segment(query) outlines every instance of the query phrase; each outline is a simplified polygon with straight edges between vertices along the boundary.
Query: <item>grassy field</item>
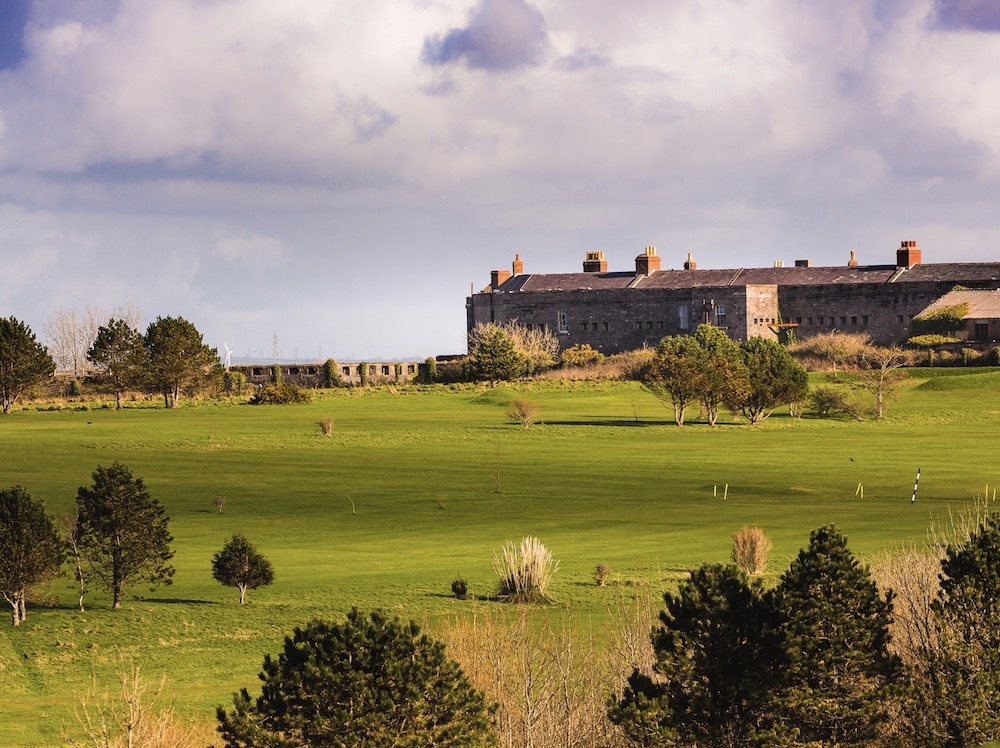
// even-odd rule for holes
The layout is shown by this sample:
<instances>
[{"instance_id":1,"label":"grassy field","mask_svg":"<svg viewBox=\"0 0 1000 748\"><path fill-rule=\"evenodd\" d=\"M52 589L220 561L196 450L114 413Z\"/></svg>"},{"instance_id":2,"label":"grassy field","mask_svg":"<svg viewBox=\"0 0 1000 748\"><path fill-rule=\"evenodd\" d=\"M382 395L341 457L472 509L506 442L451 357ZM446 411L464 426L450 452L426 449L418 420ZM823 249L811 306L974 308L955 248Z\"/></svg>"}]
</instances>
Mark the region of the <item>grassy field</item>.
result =
<instances>
[{"instance_id":1,"label":"grassy field","mask_svg":"<svg viewBox=\"0 0 1000 748\"><path fill-rule=\"evenodd\" d=\"M881 422L773 416L761 424L673 425L668 410L635 385L545 382L492 389L471 387L320 391L308 405L258 407L211 402L170 412L160 408L21 410L0 419L0 486L23 485L56 516L72 511L77 486L89 484L94 467L118 461L128 465L166 507L175 541L175 583L155 590L133 586L118 612L100 590L87 595L87 612L77 610L74 584L65 578L28 611L27 622L0 635L0 746L60 745L80 733L74 714L87 691L113 689L118 674L136 664L155 685L163 675L177 710L212 723L215 705L229 705L232 691L244 686L255 692L263 654L275 651L290 628L316 617L339 617L351 607L383 607L428 625L488 603L456 602L449 585L460 574L478 596L495 593L491 556L506 541L536 534L561 563L550 596L578 620L604 621L612 588L593 585L594 567L606 562L615 581L668 587L684 570L703 562L728 560L731 533L745 524L759 524L774 541L771 570L778 575L818 525L834 521L859 553L925 540L928 523L1000 483L1000 372L934 377L918 371ZM235 531L245 533L272 562L277 576L274 586L248 593L248 605L211 578L211 557ZM527 396L541 404L541 422L526 431L508 421L505 406L512 396ZM909 501L918 467L922 471L916 504ZM317 425L326 416L335 422L328 438ZM216 496L227 497L221 515L212 502Z\"/></svg>"}]
</instances>

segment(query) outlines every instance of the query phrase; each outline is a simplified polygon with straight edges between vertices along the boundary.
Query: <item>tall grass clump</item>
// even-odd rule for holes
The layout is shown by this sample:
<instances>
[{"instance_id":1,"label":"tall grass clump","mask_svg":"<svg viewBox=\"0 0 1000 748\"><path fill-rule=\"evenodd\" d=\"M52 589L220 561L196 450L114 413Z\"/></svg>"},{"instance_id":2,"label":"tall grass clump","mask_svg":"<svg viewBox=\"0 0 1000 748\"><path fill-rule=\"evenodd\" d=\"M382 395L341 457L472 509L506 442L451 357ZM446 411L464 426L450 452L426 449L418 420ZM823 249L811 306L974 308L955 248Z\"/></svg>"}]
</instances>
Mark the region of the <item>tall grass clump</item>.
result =
<instances>
[{"instance_id":1,"label":"tall grass clump","mask_svg":"<svg viewBox=\"0 0 1000 748\"><path fill-rule=\"evenodd\" d=\"M765 574L769 553L772 548L772 542L759 526L744 526L732 535L733 545L731 554L732 560L751 576L759 576Z\"/></svg>"},{"instance_id":2,"label":"tall grass clump","mask_svg":"<svg viewBox=\"0 0 1000 748\"><path fill-rule=\"evenodd\" d=\"M500 580L499 597L503 602L524 603L547 603L546 591L559 565L553 558L549 550L536 538L527 535L521 542L519 546L509 541L502 547L500 556L494 553L493 566Z\"/></svg>"}]
</instances>

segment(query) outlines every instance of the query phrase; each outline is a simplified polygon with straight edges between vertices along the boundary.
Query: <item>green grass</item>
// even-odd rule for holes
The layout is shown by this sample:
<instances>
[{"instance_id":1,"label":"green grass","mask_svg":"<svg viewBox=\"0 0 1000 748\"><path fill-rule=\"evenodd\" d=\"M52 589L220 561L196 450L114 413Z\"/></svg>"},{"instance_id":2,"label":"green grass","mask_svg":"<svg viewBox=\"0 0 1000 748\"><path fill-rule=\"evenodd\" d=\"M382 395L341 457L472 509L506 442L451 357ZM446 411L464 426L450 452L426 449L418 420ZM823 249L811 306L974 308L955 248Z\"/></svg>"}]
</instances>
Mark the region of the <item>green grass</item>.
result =
<instances>
[{"instance_id":1,"label":"green grass","mask_svg":"<svg viewBox=\"0 0 1000 748\"><path fill-rule=\"evenodd\" d=\"M669 411L634 385L545 382L490 389L468 387L321 391L310 404L254 407L215 402L170 412L158 408L18 411L0 419L0 486L22 484L56 516L72 511L77 486L89 484L94 467L121 460L166 507L175 541L175 584L154 590L134 586L118 612L98 590L88 596L88 612L80 613L69 577L52 586L47 603L29 607L27 622L0 635L0 746L59 745L65 731L78 735L72 713L91 682L111 688L125 661L139 665L154 683L166 674L177 710L212 722L214 710L242 686L254 692L264 652L276 652L286 632L314 617L340 617L352 606L379 606L428 624L467 611L473 604L452 599L450 581L462 575L477 596L496 593L491 557L506 541L536 535L561 563L548 594L580 620L604 621L613 589L593 585L596 564L607 563L614 581L668 586L685 570L706 561L728 561L732 532L746 524L759 524L773 541L771 573L780 573L818 525L834 521L860 554L925 539L928 521L1000 482L1000 373L909 380L882 422L773 416L760 425L674 426ZM242 609L235 589L221 587L211 577L211 556L236 531L244 533L275 565L276 584L250 593ZM539 402L541 422L526 431L506 419L507 403L519 395ZM325 416L334 419L333 434L324 438L317 422ZM922 469L918 499L909 503L917 468ZM211 502L219 494L228 497L223 515Z\"/></svg>"}]
</instances>

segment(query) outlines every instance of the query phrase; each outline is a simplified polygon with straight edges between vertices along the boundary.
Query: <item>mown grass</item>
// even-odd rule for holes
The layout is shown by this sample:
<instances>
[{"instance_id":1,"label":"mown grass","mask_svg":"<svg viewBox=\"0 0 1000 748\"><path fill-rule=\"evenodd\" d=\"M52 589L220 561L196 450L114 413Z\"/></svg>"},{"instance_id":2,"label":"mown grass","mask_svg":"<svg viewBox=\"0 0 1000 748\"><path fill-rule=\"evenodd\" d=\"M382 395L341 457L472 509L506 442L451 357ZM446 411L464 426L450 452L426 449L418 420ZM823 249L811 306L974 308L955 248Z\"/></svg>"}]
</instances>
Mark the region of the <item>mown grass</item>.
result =
<instances>
[{"instance_id":1,"label":"mown grass","mask_svg":"<svg viewBox=\"0 0 1000 748\"><path fill-rule=\"evenodd\" d=\"M461 575L475 596L496 594L492 557L505 541L536 535L561 563L548 595L578 620L603 622L616 583L666 588L689 567L728 559L732 532L746 524L760 525L774 542L770 572L777 576L807 540L809 530L829 521L840 525L858 553L924 540L928 521L1000 482L997 437L1000 374L910 379L882 422L773 416L757 427L733 423L673 425L667 408L632 384L543 382L496 388L457 387L322 391L307 405L253 407L211 402L171 412L156 408L20 411L0 419L1 485L23 485L56 515L72 511L75 493L98 465L125 462L166 507L175 541L175 584L155 590L134 586L121 611L111 611L107 596L96 590L87 596L88 610L80 613L71 579L60 580L28 613L27 623L0 635L0 745L61 745L66 735L80 736L72 712L93 682L107 689L132 662L153 682L166 675L177 710L209 723L240 686L254 691L264 652L275 652L287 632L313 618L342 616L351 606L384 608L428 624L490 602L459 602L450 595L450 581ZM275 585L249 593L247 605L211 579L211 557L234 532L242 532L273 562ZM505 417L509 399L524 396L541 404L540 422L526 431ZM596 587L592 576L598 562L610 566L612 586ZM917 468L922 469L917 503L909 503ZM325 437L318 422L332 417L333 432ZM211 501L218 495L228 499L221 515Z\"/></svg>"}]
</instances>

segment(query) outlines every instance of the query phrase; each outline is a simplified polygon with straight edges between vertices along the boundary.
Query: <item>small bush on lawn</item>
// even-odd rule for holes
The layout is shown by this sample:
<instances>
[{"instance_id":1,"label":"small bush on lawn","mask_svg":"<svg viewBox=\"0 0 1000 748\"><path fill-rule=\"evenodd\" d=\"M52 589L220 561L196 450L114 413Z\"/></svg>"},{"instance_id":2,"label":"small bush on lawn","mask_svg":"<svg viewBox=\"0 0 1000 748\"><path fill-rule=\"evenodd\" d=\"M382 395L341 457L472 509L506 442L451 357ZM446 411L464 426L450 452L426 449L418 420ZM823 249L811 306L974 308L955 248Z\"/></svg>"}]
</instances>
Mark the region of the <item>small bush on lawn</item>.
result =
<instances>
[{"instance_id":1,"label":"small bush on lawn","mask_svg":"<svg viewBox=\"0 0 1000 748\"><path fill-rule=\"evenodd\" d=\"M310 393L301 389L293 384L281 382L273 382L264 386L251 398L250 403L255 405L264 404L288 404L309 402L311 398Z\"/></svg>"},{"instance_id":2,"label":"small bush on lawn","mask_svg":"<svg viewBox=\"0 0 1000 748\"><path fill-rule=\"evenodd\" d=\"M844 392L832 387L817 387L809 392L809 402L811 411L820 416L827 416L849 412L850 404Z\"/></svg>"},{"instance_id":3,"label":"small bush on lawn","mask_svg":"<svg viewBox=\"0 0 1000 748\"><path fill-rule=\"evenodd\" d=\"M733 534L732 560L751 576L762 576L766 570L768 555L772 547L772 541L766 536L761 528L756 526L745 526Z\"/></svg>"},{"instance_id":4,"label":"small bush on lawn","mask_svg":"<svg viewBox=\"0 0 1000 748\"><path fill-rule=\"evenodd\" d=\"M500 581L499 596L501 601L519 603L547 603L546 591L558 567L558 561L554 561L550 552L537 538L528 536L524 538L519 546L509 540L503 547L500 555L494 554L493 565Z\"/></svg>"},{"instance_id":5,"label":"small bush on lawn","mask_svg":"<svg viewBox=\"0 0 1000 748\"><path fill-rule=\"evenodd\" d=\"M508 417L521 425L526 431L534 423L537 418L540 408L538 404L532 400L522 399L515 399L510 402L507 412Z\"/></svg>"}]
</instances>

